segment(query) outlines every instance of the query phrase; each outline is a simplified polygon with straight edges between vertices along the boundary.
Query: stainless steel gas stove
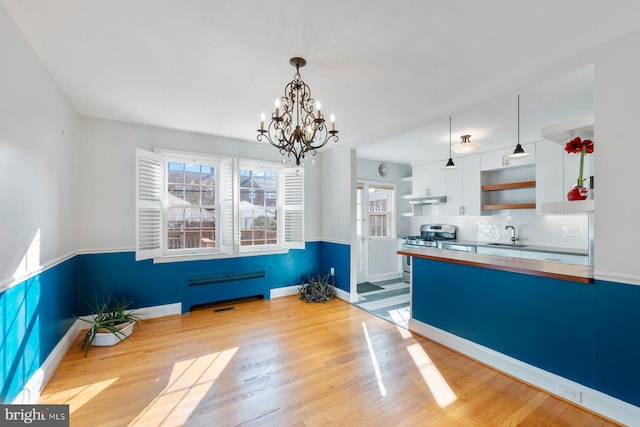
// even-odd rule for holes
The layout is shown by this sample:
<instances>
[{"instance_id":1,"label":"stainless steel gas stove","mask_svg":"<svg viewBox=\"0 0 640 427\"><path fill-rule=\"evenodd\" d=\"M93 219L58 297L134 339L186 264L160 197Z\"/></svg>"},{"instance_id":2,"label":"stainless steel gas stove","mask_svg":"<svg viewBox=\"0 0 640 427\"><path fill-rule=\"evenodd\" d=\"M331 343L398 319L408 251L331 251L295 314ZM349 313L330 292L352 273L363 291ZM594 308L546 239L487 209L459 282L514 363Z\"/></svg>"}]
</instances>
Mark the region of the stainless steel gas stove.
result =
<instances>
[{"instance_id":1,"label":"stainless steel gas stove","mask_svg":"<svg viewBox=\"0 0 640 427\"><path fill-rule=\"evenodd\" d=\"M454 240L456 237L456 228L454 225L440 224L425 224L420 226L420 235L403 237L402 242L403 247L437 247L437 242L445 240Z\"/></svg>"},{"instance_id":2,"label":"stainless steel gas stove","mask_svg":"<svg viewBox=\"0 0 640 427\"><path fill-rule=\"evenodd\" d=\"M456 236L456 228L454 225L440 224L423 224L420 228L420 235L402 237L402 246L404 249L415 248L438 247L438 241L455 240ZM411 257L403 254L403 280L408 283L410 280L410 276L411 266L410 268Z\"/></svg>"}]
</instances>

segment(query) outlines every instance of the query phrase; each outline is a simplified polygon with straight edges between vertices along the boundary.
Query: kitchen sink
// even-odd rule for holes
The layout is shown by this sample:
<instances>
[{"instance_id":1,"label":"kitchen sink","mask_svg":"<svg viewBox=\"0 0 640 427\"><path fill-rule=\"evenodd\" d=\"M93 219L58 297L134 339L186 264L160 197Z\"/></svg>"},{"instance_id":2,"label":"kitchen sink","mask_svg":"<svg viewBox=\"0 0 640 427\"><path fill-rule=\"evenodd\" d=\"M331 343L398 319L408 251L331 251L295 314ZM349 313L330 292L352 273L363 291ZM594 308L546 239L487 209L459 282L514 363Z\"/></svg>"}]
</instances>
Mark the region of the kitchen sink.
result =
<instances>
[{"instance_id":1,"label":"kitchen sink","mask_svg":"<svg viewBox=\"0 0 640 427\"><path fill-rule=\"evenodd\" d=\"M522 248L527 246L528 245L519 244L499 243L489 243L486 245L491 246L507 248Z\"/></svg>"}]
</instances>

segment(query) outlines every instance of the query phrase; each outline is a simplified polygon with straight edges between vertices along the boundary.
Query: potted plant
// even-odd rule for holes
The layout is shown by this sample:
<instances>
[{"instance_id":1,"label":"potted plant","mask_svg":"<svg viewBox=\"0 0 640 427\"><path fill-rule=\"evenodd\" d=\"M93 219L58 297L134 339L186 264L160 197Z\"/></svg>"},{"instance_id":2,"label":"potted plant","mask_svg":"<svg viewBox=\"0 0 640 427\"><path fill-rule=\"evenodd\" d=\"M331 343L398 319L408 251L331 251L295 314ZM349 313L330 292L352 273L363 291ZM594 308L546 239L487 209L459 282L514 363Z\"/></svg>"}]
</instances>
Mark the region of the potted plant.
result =
<instances>
[{"instance_id":1,"label":"potted plant","mask_svg":"<svg viewBox=\"0 0 640 427\"><path fill-rule=\"evenodd\" d=\"M583 140L579 137L577 137L566 143L565 150L568 153L573 153L580 154L580 159L579 174L577 180L577 184L568 192L567 197L569 201L580 200L586 199L588 195L588 191L584 184L587 179L583 177L584 159L585 155L588 154L593 153L594 149L594 142L587 139Z\"/></svg>"},{"instance_id":2,"label":"potted plant","mask_svg":"<svg viewBox=\"0 0 640 427\"><path fill-rule=\"evenodd\" d=\"M86 322L90 323L90 327L85 335L79 344L85 353L85 357L92 346L109 346L114 345L131 335L134 325L140 326L138 323L141 319L137 316L133 310L129 310L131 302L124 299L120 300L114 299L109 298L101 303L96 302L95 306L89 305L94 313L91 319L79 318Z\"/></svg>"},{"instance_id":3,"label":"potted plant","mask_svg":"<svg viewBox=\"0 0 640 427\"><path fill-rule=\"evenodd\" d=\"M308 277L308 283L304 283L299 287L300 299L304 300L310 303L320 302L325 303L331 300L335 295L335 289L333 285L333 280L330 281L330 277L334 277L328 274L325 276Z\"/></svg>"}]
</instances>

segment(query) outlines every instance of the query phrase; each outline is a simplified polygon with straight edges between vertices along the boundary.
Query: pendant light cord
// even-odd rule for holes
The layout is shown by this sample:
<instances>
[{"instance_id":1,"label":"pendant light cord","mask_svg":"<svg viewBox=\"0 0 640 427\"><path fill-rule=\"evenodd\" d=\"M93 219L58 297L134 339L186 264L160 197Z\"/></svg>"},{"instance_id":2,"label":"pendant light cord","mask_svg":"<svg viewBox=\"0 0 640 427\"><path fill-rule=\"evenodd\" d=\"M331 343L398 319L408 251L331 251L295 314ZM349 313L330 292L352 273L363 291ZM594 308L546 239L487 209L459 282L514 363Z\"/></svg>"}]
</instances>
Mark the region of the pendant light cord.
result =
<instances>
[{"instance_id":1,"label":"pendant light cord","mask_svg":"<svg viewBox=\"0 0 640 427\"><path fill-rule=\"evenodd\" d=\"M519 146L520 144L520 95L518 94L517 98L517 102L518 118L517 116L518 129L517 138L518 136L517 142Z\"/></svg>"},{"instance_id":2,"label":"pendant light cord","mask_svg":"<svg viewBox=\"0 0 640 427\"><path fill-rule=\"evenodd\" d=\"M450 132L449 143L450 155L450 159L451 157L451 136L452 132L451 123L451 116L450 118Z\"/></svg>"}]
</instances>

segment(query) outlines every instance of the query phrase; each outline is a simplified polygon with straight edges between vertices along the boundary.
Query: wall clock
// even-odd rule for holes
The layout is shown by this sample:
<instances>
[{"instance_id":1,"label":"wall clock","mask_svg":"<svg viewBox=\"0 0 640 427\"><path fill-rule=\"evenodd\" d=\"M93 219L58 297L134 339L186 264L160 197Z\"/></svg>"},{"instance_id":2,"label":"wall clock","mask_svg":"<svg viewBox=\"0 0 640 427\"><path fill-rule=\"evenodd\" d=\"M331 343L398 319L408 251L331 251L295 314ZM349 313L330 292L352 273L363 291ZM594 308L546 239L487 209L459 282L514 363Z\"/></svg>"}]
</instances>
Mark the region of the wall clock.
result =
<instances>
[{"instance_id":1,"label":"wall clock","mask_svg":"<svg viewBox=\"0 0 640 427\"><path fill-rule=\"evenodd\" d=\"M385 164L380 164L378 167L378 174L382 177L386 177L387 173L387 169Z\"/></svg>"}]
</instances>

